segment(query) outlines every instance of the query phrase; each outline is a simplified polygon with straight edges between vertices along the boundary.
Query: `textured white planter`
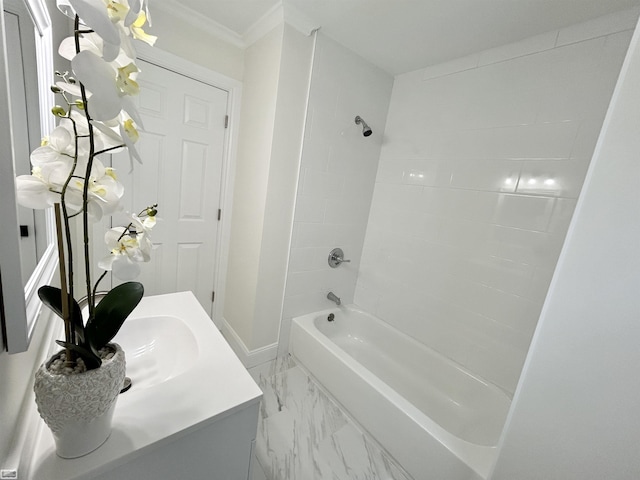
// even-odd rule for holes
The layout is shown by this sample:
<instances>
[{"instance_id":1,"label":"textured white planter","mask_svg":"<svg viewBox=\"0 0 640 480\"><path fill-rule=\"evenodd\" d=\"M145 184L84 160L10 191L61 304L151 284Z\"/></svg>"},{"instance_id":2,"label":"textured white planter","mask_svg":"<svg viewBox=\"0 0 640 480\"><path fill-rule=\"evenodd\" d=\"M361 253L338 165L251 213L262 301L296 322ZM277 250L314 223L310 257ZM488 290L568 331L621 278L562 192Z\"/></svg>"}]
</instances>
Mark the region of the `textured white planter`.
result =
<instances>
[{"instance_id":1,"label":"textured white planter","mask_svg":"<svg viewBox=\"0 0 640 480\"><path fill-rule=\"evenodd\" d=\"M68 375L52 374L48 371L48 367L57 356L57 353L36 371L34 388L39 414L51 430L55 439L57 455L63 458L75 458L88 454L103 444L108 438L111 432L111 422L117 398L125 379L125 354L118 344L108 344L116 349L115 355L110 359L103 362L100 368L77 374Z\"/></svg>"}]
</instances>

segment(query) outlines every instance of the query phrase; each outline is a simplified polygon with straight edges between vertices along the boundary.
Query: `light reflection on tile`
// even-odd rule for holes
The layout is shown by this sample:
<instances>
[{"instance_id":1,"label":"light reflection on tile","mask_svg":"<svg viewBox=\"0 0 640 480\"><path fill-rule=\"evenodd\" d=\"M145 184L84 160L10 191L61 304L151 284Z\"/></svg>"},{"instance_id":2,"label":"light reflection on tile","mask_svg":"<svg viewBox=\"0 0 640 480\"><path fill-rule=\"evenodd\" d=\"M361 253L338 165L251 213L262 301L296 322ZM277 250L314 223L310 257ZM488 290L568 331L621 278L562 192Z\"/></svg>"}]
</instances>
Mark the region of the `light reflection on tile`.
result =
<instances>
[{"instance_id":1,"label":"light reflection on tile","mask_svg":"<svg viewBox=\"0 0 640 480\"><path fill-rule=\"evenodd\" d=\"M250 371L264 392L263 402L260 411L256 448L256 456L268 480L413 480L378 445L375 441L354 424L341 409L290 357L286 357L254 368Z\"/></svg>"}]
</instances>

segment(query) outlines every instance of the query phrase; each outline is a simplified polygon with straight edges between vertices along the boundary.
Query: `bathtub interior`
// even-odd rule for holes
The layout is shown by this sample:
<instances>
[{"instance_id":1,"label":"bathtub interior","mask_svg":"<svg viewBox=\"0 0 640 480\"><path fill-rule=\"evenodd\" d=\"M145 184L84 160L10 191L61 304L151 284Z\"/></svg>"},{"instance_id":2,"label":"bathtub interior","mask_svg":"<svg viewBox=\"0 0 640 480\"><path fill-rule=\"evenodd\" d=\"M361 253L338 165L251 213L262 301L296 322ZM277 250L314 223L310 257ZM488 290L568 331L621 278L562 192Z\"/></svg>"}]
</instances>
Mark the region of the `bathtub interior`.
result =
<instances>
[{"instance_id":1,"label":"bathtub interior","mask_svg":"<svg viewBox=\"0 0 640 480\"><path fill-rule=\"evenodd\" d=\"M510 406L510 398L498 388L473 375L457 364L412 338L394 329L384 322L353 306L333 310L334 320L329 322L325 313L314 315L313 324L326 337L408 402L451 434L469 443L484 446L496 446Z\"/></svg>"}]
</instances>

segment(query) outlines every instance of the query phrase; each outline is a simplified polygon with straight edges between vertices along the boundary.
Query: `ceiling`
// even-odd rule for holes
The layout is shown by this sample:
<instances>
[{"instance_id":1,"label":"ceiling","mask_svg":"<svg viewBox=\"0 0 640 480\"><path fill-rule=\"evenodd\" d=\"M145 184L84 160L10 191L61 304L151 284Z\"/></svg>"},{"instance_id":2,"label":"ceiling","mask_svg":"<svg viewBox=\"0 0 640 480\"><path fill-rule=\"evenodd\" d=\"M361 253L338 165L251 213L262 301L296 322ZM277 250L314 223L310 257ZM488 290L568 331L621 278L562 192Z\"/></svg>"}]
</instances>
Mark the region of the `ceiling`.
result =
<instances>
[{"instance_id":1,"label":"ceiling","mask_svg":"<svg viewBox=\"0 0 640 480\"><path fill-rule=\"evenodd\" d=\"M258 22L282 3L286 13L288 9L302 14L321 28L322 32L391 74L403 73L557 29L614 12L640 6L640 0L177 0L184 6L242 36Z\"/></svg>"}]
</instances>

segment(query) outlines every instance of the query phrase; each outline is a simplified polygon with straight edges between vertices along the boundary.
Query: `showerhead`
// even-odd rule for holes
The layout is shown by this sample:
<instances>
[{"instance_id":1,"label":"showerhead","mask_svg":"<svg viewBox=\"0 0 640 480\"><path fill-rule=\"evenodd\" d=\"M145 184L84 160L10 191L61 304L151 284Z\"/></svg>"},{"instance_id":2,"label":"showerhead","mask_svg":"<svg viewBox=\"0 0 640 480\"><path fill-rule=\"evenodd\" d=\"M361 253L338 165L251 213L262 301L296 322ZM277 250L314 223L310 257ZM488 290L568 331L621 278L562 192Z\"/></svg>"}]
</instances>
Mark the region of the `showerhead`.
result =
<instances>
[{"instance_id":1,"label":"showerhead","mask_svg":"<svg viewBox=\"0 0 640 480\"><path fill-rule=\"evenodd\" d=\"M366 138L372 134L372 130L367 124L360 116L356 116L355 119L355 123L359 125L361 124L363 128L363 134Z\"/></svg>"}]
</instances>

